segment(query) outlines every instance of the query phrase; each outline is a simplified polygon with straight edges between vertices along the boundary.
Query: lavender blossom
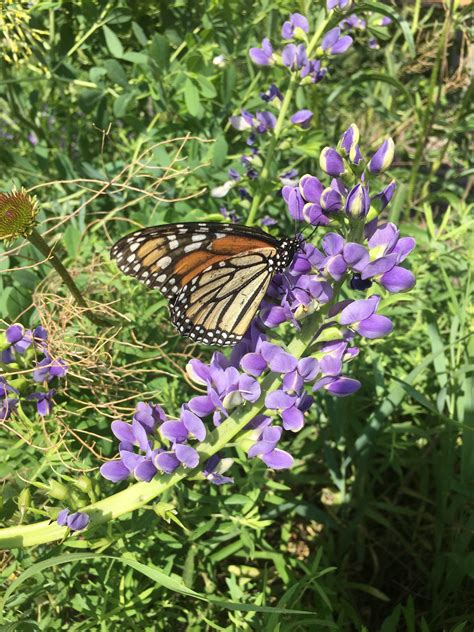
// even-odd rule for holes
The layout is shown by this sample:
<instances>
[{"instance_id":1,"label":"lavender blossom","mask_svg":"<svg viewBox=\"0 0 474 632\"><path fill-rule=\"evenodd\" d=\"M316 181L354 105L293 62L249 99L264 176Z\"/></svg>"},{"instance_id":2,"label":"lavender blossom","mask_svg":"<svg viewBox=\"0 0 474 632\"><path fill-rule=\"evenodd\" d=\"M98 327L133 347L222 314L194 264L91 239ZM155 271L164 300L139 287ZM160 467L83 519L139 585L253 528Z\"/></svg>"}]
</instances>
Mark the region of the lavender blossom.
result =
<instances>
[{"instance_id":1,"label":"lavender blossom","mask_svg":"<svg viewBox=\"0 0 474 632\"><path fill-rule=\"evenodd\" d=\"M59 526L66 526L72 531L80 531L85 529L88 525L90 521L90 517L86 513L82 512L76 512L71 514L69 509L65 508L59 512L58 516L56 521Z\"/></svg>"},{"instance_id":2,"label":"lavender blossom","mask_svg":"<svg viewBox=\"0 0 474 632\"><path fill-rule=\"evenodd\" d=\"M290 15L289 20L285 21L282 27L281 33L283 38L288 40L296 37L300 39L304 39L305 35L309 30L309 25L308 21L306 17L299 13L294 13Z\"/></svg>"}]
</instances>

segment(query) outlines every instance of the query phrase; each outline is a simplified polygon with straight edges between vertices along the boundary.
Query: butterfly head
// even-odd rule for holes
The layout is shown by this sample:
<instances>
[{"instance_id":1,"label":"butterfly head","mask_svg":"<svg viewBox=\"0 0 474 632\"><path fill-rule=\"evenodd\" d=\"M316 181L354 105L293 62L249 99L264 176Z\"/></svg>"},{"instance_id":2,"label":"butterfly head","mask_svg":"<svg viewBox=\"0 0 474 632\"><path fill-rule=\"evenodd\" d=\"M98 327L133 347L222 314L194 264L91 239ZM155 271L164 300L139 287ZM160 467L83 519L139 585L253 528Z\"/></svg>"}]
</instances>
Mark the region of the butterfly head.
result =
<instances>
[{"instance_id":1,"label":"butterfly head","mask_svg":"<svg viewBox=\"0 0 474 632\"><path fill-rule=\"evenodd\" d=\"M304 239L301 234L297 234L294 238L285 238L280 241L278 250L276 266L276 271L284 271L291 263L294 257L304 246Z\"/></svg>"}]
</instances>

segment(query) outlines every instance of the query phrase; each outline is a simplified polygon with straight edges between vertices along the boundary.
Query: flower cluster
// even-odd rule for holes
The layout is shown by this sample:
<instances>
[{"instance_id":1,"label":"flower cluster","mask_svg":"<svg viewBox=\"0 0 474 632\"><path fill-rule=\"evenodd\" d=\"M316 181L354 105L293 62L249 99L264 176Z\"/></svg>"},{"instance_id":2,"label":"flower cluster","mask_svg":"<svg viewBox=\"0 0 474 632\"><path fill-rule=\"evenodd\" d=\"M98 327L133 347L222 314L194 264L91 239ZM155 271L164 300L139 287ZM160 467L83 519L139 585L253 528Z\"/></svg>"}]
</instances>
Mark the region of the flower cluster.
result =
<instances>
[{"instance_id":1,"label":"flower cluster","mask_svg":"<svg viewBox=\"0 0 474 632\"><path fill-rule=\"evenodd\" d=\"M90 517L86 513L82 512L77 512L71 513L69 508L65 508L59 512L56 521L59 526L64 526L68 527L72 531L80 531L85 529L88 525L90 521Z\"/></svg>"},{"instance_id":2,"label":"flower cluster","mask_svg":"<svg viewBox=\"0 0 474 632\"><path fill-rule=\"evenodd\" d=\"M0 372L7 374L7 378L0 374L0 395L1 399L0 414L0 420L6 420L18 407L35 402L38 414L45 416L50 414L56 389L50 387L67 374L68 366L64 360L52 357L48 349L47 332L43 327L39 326L32 330L26 329L20 324L12 324L3 333L3 343L0 341Z\"/></svg>"},{"instance_id":3,"label":"flower cluster","mask_svg":"<svg viewBox=\"0 0 474 632\"><path fill-rule=\"evenodd\" d=\"M160 406L142 402L138 403L131 424L118 419L112 423L112 432L120 442L119 447L119 459L108 462L101 466L101 475L114 482L118 482L131 476L140 481L150 481L158 472L170 474L180 466L193 469L199 464L199 454L189 441L200 442L206 438L206 429L200 417L205 410L203 400L199 396L190 400L188 404L183 405L179 420L169 420ZM214 459L204 466L206 477L217 485L228 481L218 473L219 460Z\"/></svg>"}]
</instances>

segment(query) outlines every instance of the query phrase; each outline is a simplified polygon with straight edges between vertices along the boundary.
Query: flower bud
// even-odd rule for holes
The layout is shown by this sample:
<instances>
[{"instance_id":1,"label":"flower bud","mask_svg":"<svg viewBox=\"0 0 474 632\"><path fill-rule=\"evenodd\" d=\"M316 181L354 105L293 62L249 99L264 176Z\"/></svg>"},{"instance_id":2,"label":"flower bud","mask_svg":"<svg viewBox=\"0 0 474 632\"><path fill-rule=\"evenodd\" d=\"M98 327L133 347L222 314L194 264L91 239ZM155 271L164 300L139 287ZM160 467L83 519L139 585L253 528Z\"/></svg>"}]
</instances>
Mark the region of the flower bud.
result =
<instances>
[{"instance_id":1,"label":"flower bud","mask_svg":"<svg viewBox=\"0 0 474 632\"><path fill-rule=\"evenodd\" d=\"M351 150L358 144L360 136L359 130L356 124L352 123L344 132L338 145L338 148L342 150L346 155L350 155Z\"/></svg>"},{"instance_id":2,"label":"flower bud","mask_svg":"<svg viewBox=\"0 0 474 632\"><path fill-rule=\"evenodd\" d=\"M328 187L322 192L320 200L321 207L326 211L331 212L335 212L339 211L343 208L345 200L340 191L332 187Z\"/></svg>"},{"instance_id":3,"label":"flower bud","mask_svg":"<svg viewBox=\"0 0 474 632\"><path fill-rule=\"evenodd\" d=\"M367 187L364 185L359 183L351 190L347 198L345 210L348 215L354 218L366 217L370 207L370 199Z\"/></svg>"},{"instance_id":4,"label":"flower bud","mask_svg":"<svg viewBox=\"0 0 474 632\"><path fill-rule=\"evenodd\" d=\"M370 160L368 164L368 168L371 173L380 173L388 169L393 162L395 146L392 138L387 138L382 144Z\"/></svg>"},{"instance_id":5,"label":"flower bud","mask_svg":"<svg viewBox=\"0 0 474 632\"><path fill-rule=\"evenodd\" d=\"M396 188L396 184L395 180L391 181L381 192L374 196L371 200L372 204L379 213L384 210L391 200L393 196L394 192Z\"/></svg>"},{"instance_id":6,"label":"flower bud","mask_svg":"<svg viewBox=\"0 0 474 632\"><path fill-rule=\"evenodd\" d=\"M342 175L345 171L344 161L337 151L333 148L329 147L325 147L322 151L320 155L320 165L321 169L329 175L336 177Z\"/></svg>"},{"instance_id":7,"label":"flower bud","mask_svg":"<svg viewBox=\"0 0 474 632\"><path fill-rule=\"evenodd\" d=\"M21 517L22 518L27 510L31 504L31 494L29 488L25 487L19 494L17 502Z\"/></svg>"},{"instance_id":8,"label":"flower bud","mask_svg":"<svg viewBox=\"0 0 474 632\"><path fill-rule=\"evenodd\" d=\"M48 495L59 500L64 500L69 496L69 491L67 487L61 483L55 480L51 480L49 483Z\"/></svg>"},{"instance_id":9,"label":"flower bud","mask_svg":"<svg viewBox=\"0 0 474 632\"><path fill-rule=\"evenodd\" d=\"M37 200L33 197L29 195L23 190L6 193L0 193L0 240L4 240L11 241L19 237L25 237L30 234L35 224L35 219L38 212Z\"/></svg>"},{"instance_id":10,"label":"flower bud","mask_svg":"<svg viewBox=\"0 0 474 632\"><path fill-rule=\"evenodd\" d=\"M85 476L86 475L82 475L77 478L74 482L77 488L83 492L90 495L93 491L92 483L89 477Z\"/></svg>"},{"instance_id":11,"label":"flower bud","mask_svg":"<svg viewBox=\"0 0 474 632\"><path fill-rule=\"evenodd\" d=\"M298 126L303 129L305 129L309 127L313 114L310 110L300 110L291 116L290 120L293 124Z\"/></svg>"}]
</instances>

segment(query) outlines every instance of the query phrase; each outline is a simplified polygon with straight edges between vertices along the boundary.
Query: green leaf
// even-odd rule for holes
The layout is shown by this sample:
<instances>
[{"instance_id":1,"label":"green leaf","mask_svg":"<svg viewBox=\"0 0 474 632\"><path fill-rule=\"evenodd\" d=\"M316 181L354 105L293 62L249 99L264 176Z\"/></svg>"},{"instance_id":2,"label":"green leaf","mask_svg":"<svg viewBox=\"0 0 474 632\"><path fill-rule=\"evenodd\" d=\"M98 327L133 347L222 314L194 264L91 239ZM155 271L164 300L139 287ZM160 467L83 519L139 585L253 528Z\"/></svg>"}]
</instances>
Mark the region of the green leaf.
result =
<instances>
[{"instance_id":1,"label":"green leaf","mask_svg":"<svg viewBox=\"0 0 474 632\"><path fill-rule=\"evenodd\" d=\"M112 56L116 58L122 58L124 51L122 44L117 36L108 26L104 25L102 28L104 34L107 47Z\"/></svg>"},{"instance_id":2,"label":"green leaf","mask_svg":"<svg viewBox=\"0 0 474 632\"><path fill-rule=\"evenodd\" d=\"M192 116L199 117L202 111L198 89L195 85L190 79L186 79L184 87L184 97L186 106L188 111Z\"/></svg>"},{"instance_id":3,"label":"green leaf","mask_svg":"<svg viewBox=\"0 0 474 632\"><path fill-rule=\"evenodd\" d=\"M216 139L213 148L213 163L215 167L221 167L224 163L226 159L228 151L228 145L224 135L220 134Z\"/></svg>"},{"instance_id":4,"label":"green leaf","mask_svg":"<svg viewBox=\"0 0 474 632\"><path fill-rule=\"evenodd\" d=\"M113 107L113 112L115 117L120 118L124 116L127 110L130 103L134 97L134 94L130 92L122 93L114 102Z\"/></svg>"},{"instance_id":5,"label":"green leaf","mask_svg":"<svg viewBox=\"0 0 474 632\"><path fill-rule=\"evenodd\" d=\"M390 75L386 75L378 73L372 73L368 72L357 76L357 82L363 83L368 82L376 81L386 83L391 85L397 88L397 90L404 94L407 99L413 104L413 100L411 94L402 83Z\"/></svg>"},{"instance_id":6,"label":"green leaf","mask_svg":"<svg viewBox=\"0 0 474 632\"><path fill-rule=\"evenodd\" d=\"M104 66L110 79L114 82L124 87L128 87L128 81L127 76L121 64L116 60L114 59L104 60Z\"/></svg>"},{"instance_id":7,"label":"green leaf","mask_svg":"<svg viewBox=\"0 0 474 632\"><path fill-rule=\"evenodd\" d=\"M168 40L163 34L156 33L153 38L150 47L150 54L152 58L157 64L161 69L166 69L169 64L170 48Z\"/></svg>"}]
</instances>

